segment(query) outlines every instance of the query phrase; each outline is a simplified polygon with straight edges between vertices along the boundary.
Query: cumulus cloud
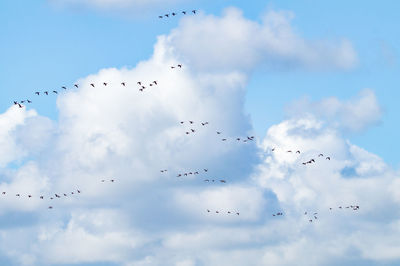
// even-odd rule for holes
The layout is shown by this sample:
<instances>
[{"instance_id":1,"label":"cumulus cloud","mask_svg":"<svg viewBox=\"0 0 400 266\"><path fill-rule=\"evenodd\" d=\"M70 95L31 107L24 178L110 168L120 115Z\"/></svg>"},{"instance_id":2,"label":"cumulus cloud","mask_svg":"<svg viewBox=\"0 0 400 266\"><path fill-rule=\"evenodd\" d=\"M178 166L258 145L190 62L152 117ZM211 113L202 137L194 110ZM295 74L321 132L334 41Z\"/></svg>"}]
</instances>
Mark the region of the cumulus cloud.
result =
<instances>
[{"instance_id":1,"label":"cumulus cloud","mask_svg":"<svg viewBox=\"0 0 400 266\"><path fill-rule=\"evenodd\" d=\"M398 174L376 156L344 139L336 126L324 126L329 116L315 116L293 117L271 127L263 140L245 143L235 141L222 142L217 130L229 139L252 134L250 121L243 108L248 72L258 62L255 56L242 67L229 49L220 57L226 61L219 65L224 71L211 71L191 54L174 44L187 25L198 18L187 18L177 30L158 39L152 57L131 69L105 69L77 81L79 88L59 95L57 101L60 117L56 124L44 121L31 133L23 124L27 124L29 111L11 109L2 116L5 125L0 142L11 143L10 151L22 144L20 151L26 151L26 161L14 169L6 169L0 188L11 192L2 198L1 213L11 216L11 222L0 230L0 252L17 265L38 265L108 263L123 265L329 265L361 263L365 261L382 262L399 262L398 213L394 211L400 200ZM221 18L203 17L218 28L236 18L238 26L259 28L243 18L237 10L231 9ZM279 35L289 33L286 14L273 13L268 24L279 25L272 34L279 44L282 40ZM298 62L305 67L322 65L320 58L310 63L289 47L283 54L273 50L284 61ZM80 188L81 194L51 201L37 199L38 195L73 191ZM347 210L330 212L328 207L340 205L358 204L362 208L358 212ZM321 152L332 157L331 161L316 158L316 164L304 166L301 162ZM311 225L303 214L304 210L319 211L319 220ZM208 168L207 174L177 178L177 173L204 169ZM46 134L50 140L29 146L38 134ZM1 161L5 165L20 158L15 152ZM204 178L225 179L228 184L203 182ZM169 66L183 61L183 69L170 70ZM138 80L149 87L142 92L138 91ZM210 38L210 28L205 26L203 38ZM303 151L300 155L288 154L287 149ZM341 67L328 58L326 66ZM101 179L116 179L115 183L101 183ZM284 211L283 217L271 217L278 211ZM17 200L12 195L19 192L25 196ZM151 87L146 85L156 79L159 85ZM27 193L35 195L35 201L28 200ZM227 211L239 211L240 215L228 215ZM197 134L185 135L193 127ZM359 100L363 107L372 101ZM200 121L209 121L209 126L201 126ZM222 30L220 34L226 34L230 40L230 33ZM194 125L187 125L188 120L196 121ZM165 175L159 169L169 169ZM46 209L49 204L55 207L51 210ZM128 86L120 86L123 80Z\"/></svg>"},{"instance_id":2,"label":"cumulus cloud","mask_svg":"<svg viewBox=\"0 0 400 266\"><path fill-rule=\"evenodd\" d=\"M199 70L206 70L219 71L237 69L248 70L260 65L266 66L273 69L287 69L304 68L316 70L337 69L349 69L355 66L357 62L357 54L349 41L344 39L333 42L325 40L314 41L305 39L297 34L290 23L295 14L285 11L271 11L265 14L261 23L247 19L243 15L241 11L236 8L227 8L221 18L210 15L200 14L196 16L184 18L181 23L179 28L173 30L166 40L174 48L173 52Z\"/></svg>"},{"instance_id":3,"label":"cumulus cloud","mask_svg":"<svg viewBox=\"0 0 400 266\"><path fill-rule=\"evenodd\" d=\"M329 123L329 124L340 128L348 132L360 132L373 125L380 123L383 114L383 110L379 104L375 94L371 89L363 89L355 98L346 101L342 101L335 97L326 98L319 101L311 101L307 98L291 103L287 110L288 115L292 117L294 116L299 117L315 116Z\"/></svg>"}]
</instances>

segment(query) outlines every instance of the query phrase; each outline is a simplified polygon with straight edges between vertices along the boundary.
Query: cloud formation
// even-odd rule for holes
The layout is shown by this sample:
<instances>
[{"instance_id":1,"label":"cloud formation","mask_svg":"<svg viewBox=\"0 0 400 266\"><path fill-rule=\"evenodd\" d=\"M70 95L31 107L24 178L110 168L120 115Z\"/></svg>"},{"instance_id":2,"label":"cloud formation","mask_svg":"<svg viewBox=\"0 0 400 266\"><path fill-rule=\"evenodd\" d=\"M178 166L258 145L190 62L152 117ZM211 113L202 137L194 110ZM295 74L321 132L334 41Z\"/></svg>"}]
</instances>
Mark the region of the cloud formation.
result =
<instances>
[{"instance_id":1,"label":"cloud formation","mask_svg":"<svg viewBox=\"0 0 400 266\"><path fill-rule=\"evenodd\" d=\"M319 101L311 101L306 98L292 103L287 110L288 116L305 117L311 114L316 116L327 122L348 132L359 132L364 130L370 126L378 124L381 120L383 114L383 110L379 104L375 94L371 89L364 89L353 99L345 101L341 101L335 97L326 98Z\"/></svg>"},{"instance_id":2,"label":"cloud formation","mask_svg":"<svg viewBox=\"0 0 400 266\"><path fill-rule=\"evenodd\" d=\"M323 40L315 41L306 39L295 33L291 24L294 14L286 11L270 11L264 15L261 23L254 21L245 18L240 10L236 8L227 8L221 17L202 14L195 16L184 18L179 28L175 29L167 38L168 44L174 48L173 52L198 70L205 71L220 71L236 69L247 70L262 65L272 69L292 69L303 68L315 70L338 69L351 69L358 63L357 54L349 41L345 39L334 42Z\"/></svg>"},{"instance_id":3,"label":"cloud formation","mask_svg":"<svg viewBox=\"0 0 400 266\"><path fill-rule=\"evenodd\" d=\"M309 107L308 116L293 116L269 129L264 139L246 143L236 141L222 142L217 129L228 139L252 135L250 119L243 109L249 70L271 57L276 62L290 62L306 68L323 66L346 69L352 60L336 58L348 54L334 45L320 46L328 56L317 50L316 59L308 54L313 45L292 34L288 20L288 14L270 13L262 25L244 19L238 10L229 9L222 18L202 15L205 24L196 25L197 17L184 19L178 28L169 35L159 37L152 57L131 69L105 69L77 81L79 88L58 96L59 119L55 125L31 111L22 111L14 107L0 117L4 123L0 143L9 144L10 155L0 159L5 177L0 188L11 192L1 196L0 212L12 221L0 229L0 252L17 265L85 264L106 262L122 265L328 265L399 261L399 216L394 210L400 200L398 175L377 156L354 145L342 137L340 128L347 120L339 119L339 127L326 122L347 107L354 119L364 120L357 128L362 128L371 123L363 109L378 105L372 92L368 91L350 104L336 101L328 115L319 116L320 110ZM182 48L176 40L195 40L203 28L203 37L219 48L220 63L200 44L196 49L205 58L197 58L193 51ZM51 201L40 201L36 196L80 189L82 194ZM220 29L219 38L232 41L237 38L236 54L213 38L214 31L210 25ZM248 51L245 44L252 45L249 37L254 30L269 35ZM320 151L333 160L317 159L315 164L304 166L301 161L315 157ZM319 220L311 225L302 213L306 210L319 212ZM204 169L208 168L207 174L178 178L177 173ZM359 204L360 211L328 209L340 205ZM303 46L282 48L284 41L306 42ZM31 116L41 121L35 130L20 125L30 125ZM204 178L226 179L228 184L203 182ZM23 157L22 165L10 170L6 165ZM238 51L250 56L242 65L238 58ZM28 146L42 135L47 136L34 147ZM142 92L138 91L138 80L148 87ZM238 37L227 28L243 29ZM288 149L301 151L300 155L286 153ZM184 62L181 70L168 67ZM279 210L285 213L282 217L272 217ZM185 135L190 128L197 130L195 134ZM13 196L19 192L25 196L17 200ZM35 201L28 200L27 193L35 195ZM213 63L224 71L213 71ZM99 181L114 178L116 183ZM158 81L158 86L148 86L154 80ZM209 126L201 126L201 121L209 121ZM188 120L196 121L193 126L187 124ZM160 169L168 169L167 173L160 173ZM49 204L55 207L51 210L46 209ZM227 211L241 213L228 215Z\"/></svg>"}]
</instances>

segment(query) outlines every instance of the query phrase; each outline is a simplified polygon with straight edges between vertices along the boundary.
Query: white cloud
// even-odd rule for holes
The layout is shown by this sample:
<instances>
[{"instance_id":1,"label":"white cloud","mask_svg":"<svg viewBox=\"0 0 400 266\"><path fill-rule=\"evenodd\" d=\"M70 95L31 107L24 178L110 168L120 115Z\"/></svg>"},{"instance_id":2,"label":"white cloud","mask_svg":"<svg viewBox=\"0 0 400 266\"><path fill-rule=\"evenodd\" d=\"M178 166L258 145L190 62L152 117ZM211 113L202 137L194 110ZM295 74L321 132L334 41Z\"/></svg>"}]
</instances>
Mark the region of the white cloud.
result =
<instances>
[{"instance_id":1,"label":"white cloud","mask_svg":"<svg viewBox=\"0 0 400 266\"><path fill-rule=\"evenodd\" d=\"M309 68L314 70L335 69L349 69L355 66L357 62L357 54L349 41L345 39L334 42L324 40L316 41L307 40L295 33L290 22L294 15L290 12L281 12L271 11L265 14L261 23L244 18L242 12L235 8L227 8L222 17L201 14L183 19L179 28L173 30L167 40L173 50L171 51L197 69L204 71L208 70L215 71L238 69L252 69L260 64L275 69Z\"/></svg>"},{"instance_id":2,"label":"white cloud","mask_svg":"<svg viewBox=\"0 0 400 266\"><path fill-rule=\"evenodd\" d=\"M47 210L48 201L36 201L18 205L10 196L0 207L0 211L6 215L18 213L1 231L0 250L16 264L33 265L109 262L125 265L310 265L349 264L371 260L377 263L400 260L398 253L398 214L394 211L400 201L398 175L378 157L344 140L338 126L326 125L326 121L337 114L337 107L328 115L319 117L310 109L311 115L291 118L271 127L258 147L255 143L240 143L233 139L224 144L215 132L221 130L228 138L251 135L251 125L243 110L247 70L259 63L255 54L242 66L230 49L220 55L223 61L219 66L225 71L209 71L206 60L198 58L173 43L179 38L185 39L186 27L198 19L193 17L183 21L180 27L169 36L160 37L155 47L153 58L139 63L134 69L105 69L78 81L80 88L58 96L57 104L60 114L58 125L43 122L31 133L23 126L15 142L13 130L24 121L8 117L27 115L11 110L2 116L7 118L0 141L6 144L11 139L10 151L21 143L23 152L39 134L48 134L50 141L34 145L35 156L17 169L8 169L7 179L2 181L0 189L36 194L69 191L79 188L83 191L79 196L53 200L54 210ZM299 51L291 47L281 47L282 40L303 40L292 35L287 14L270 13L261 26L245 19L237 10L229 9L222 19L205 16L204 37L212 40L213 31L206 25L214 23L229 40L248 34L248 28L266 31L273 37L257 45L268 44L277 62L295 62L304 67L344 67L331 59L341 53L341 47L327 50L328 60L324 63L320 57L309 59L307 54L313 45L308 42ZM338 103L363 122L355 128L362 128L372 122L362 111L364 107L377 102L368 92L353 104ZM194 177L177 178L176 173L208 168L210 172ZM310 224L303 214L304 210L319 211L319 221ZM206 213L207 208L239 211L240 215L216 214ZM359 204L360 211L328 209L338 205ZM139 93L136 81L142 81L145 85L157 79L158 84ZM242 30L240 36L225 30L224 23ZM227 184L202 182L205 177L227 180ZM14 154L1 160L6 164L20 158ZM180 63L183 58L183 69L170 70L169 65ZM196 120L195 126L179 125L180 121ZM311 158L317 159L315 164L305 166L300 163ZM332 157L331 161L315 157L321 152ZM185 131L194 126L197 134L186 136ZM288 149L301 151L300 155L286 153ZM278 211L284 211L284 217L271 217ZM209 121L209 126L200 126L198 121ZM116 183L99 181L115 177ZM240 41L237 50L247 53ZM196 25L192 25L194 33L201 30ZM166 168L167 175L158 171ZM340 122L345 125L348 121L343 118ZM126 82L126 87L121 86L120 81ZM106 87L101 84L105 81L109 83ZM88 83L96 83L93 89ZM270 147L277 148L272 154Z\"/></svg>"},{"instance_id":3,"label":"white cloud","mask_svg":"<svg viewBox=\"0 0 400 266\"><path fill-rule=\"evenodd\" d=\"M306 98L291 104L287 109L288 114L292 117L294 116L299 117L306 117L310 115L318 117L332 125L349 132L359 132L369 127L369 126L378 124L381 120L383 113L381 106L379 104L375 94L371 89L364 89L358 94L356 98L346 101L342 101L335 97L326 98L319 101L311 101Z\"/></svg>"}]
</instances>

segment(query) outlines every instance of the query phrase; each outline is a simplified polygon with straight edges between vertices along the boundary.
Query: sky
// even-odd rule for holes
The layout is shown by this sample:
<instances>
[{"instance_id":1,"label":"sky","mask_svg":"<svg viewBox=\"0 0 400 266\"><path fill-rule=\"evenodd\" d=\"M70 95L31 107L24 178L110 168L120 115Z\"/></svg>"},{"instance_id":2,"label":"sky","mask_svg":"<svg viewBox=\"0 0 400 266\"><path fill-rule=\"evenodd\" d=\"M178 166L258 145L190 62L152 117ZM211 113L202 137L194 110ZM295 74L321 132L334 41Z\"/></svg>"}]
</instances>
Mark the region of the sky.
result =
<instances>
[{"instance_id":1,"label":"sky","mask_svg":"<svg viewBox=\"0 0 400 266\"><path fill-rule=\"evenodd\" d=\"M397 210L400 200L398 121L400 33L398 27L398 1L303 1L113 0L74 0L16 1L0 1L0 89L0 141L2 149L0 156L0 265L343 265L398 265L400 261L400 214ZM14 102L32 100L20 109ZM177 11L177 17L157 17ZM138 80L147 88L139 91Z\"/></svg>"}]
</instances>

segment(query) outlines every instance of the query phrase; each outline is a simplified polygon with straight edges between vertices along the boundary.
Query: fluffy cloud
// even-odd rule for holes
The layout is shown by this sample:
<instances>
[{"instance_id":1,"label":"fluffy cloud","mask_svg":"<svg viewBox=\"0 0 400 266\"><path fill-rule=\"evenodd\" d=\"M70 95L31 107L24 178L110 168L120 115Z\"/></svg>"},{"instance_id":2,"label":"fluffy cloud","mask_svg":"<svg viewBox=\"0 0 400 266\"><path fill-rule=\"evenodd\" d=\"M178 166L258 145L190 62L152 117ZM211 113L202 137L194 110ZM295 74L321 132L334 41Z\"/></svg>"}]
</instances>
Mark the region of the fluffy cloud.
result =
<instances>
[{"instance_id":1,"label":"fluffy cloud","mask_svg":"<svg viewBox=\"0 0 400 266\"><path fill-rule=\"evenodd\" d=\"M259 63L257 56L241 65L230 49L221 50L219 55L224 61L219 66L223 71L211 72L206 63L176 44L175 40L189 38L182 35L200 31L193 17L183 21L180 27L168 36L161 36L155 46L153 56L132 69L105 69L77 81L81 87L58 96L59 119L55 125L46 120L31 129L20 125L28 124L30 111L11 109L1 116L6 120L0 143L11 143L9 152L17 147L26 154L22 166L4 170L7 178L1 182L0 188L11 192L2 198L1 213L8 215L10 223L1 228L0 252L14 264L35 265L110 263L125 265L328 265L373 262L399 262L398 214L394 211L400 200L398 175L378 157L343 139L338 126L325 126L330 115L320 116L312 108L307 116L293 117L271 127L263 140L245 143L236 141L235 136L246 137L252 133L250 121L243 109L247 71ZM286 14L270 13L264 27L245 20L237 10L229 9L222 18L204 16L204 38L214 41L208 23L214 23L216 28L227 22L231 27L268 28L277 44L283 42L280 36L291 32ZM293 46L280 53L276 45L272 50L274 60L295 62L307 67L326 66L343 68L328 56L324 64L321 58L307 60ZM40 201L36 196L73 191L80 188L81 194L60 199ZM177 173L204 169L208 168L207 174L177 178ZM345 206L352 204L360 204L360 211L328 209L339 204ZM319 212L319 220L311 224L303 214L305 210ZM4 165L19 159L18 152L2 159ZM228 184L203 182L204 178L225 179ZM355 114L371 101L360 100L360 107L351 110ZM231 40L233 35L222 27L220 34ZM305 166L300 163L311 158L317 159L315 164ZM43 134L48 136L45 141L29 146ZM168 66L183 62L183 68L171 70ZM332 157L331 161L316 157L320 152ZM142 92L138 91L138 80L148 87ZM342 48L329 49L330 45L321 47L334 54ZM286 153L287 149L303 151L300 155ZM272 217L278 211L284 211L284 217ZM18 201L13 197L14 193L24 194ZM35 202L26 197L26 193L33 193ZM196 129L196 134L185 135L189 129ZM241 215L228 215L227 211L238 211ZM159 81L157 86L147 86L154 80ZM200 121L209 121L209 126L201 126ZM187 120L195 120L195 125L188 125ZM289 34L290 40L302 40ZM238 51L244 47L239 39ZM115 178L116 182L99 182ZM239 25L231 24L231 20L237 20ZM168 169L167 173L160 173L160 169ZM313 46L306 42L306 50ZM222 142L221 137L227 137L228 141ZM46 209L51 203L53 210ZM193 31L186 30L189 24Z\"/></svg>"},{"instance_id":2,"label":"fluffy cloud","mask_svg":"<svg viewBox=\"0 0 400 266\"><path fill-rule=\"evenodd\" d=\"M235 8L227 8L222 17L200 14L196 16L184 18L179 28L173 30L166 40L174 48L173 52L198 70L225 71L223 70L241 69L245 70L252 69L257 66L263 65L273 69L282 69L305 68L317 70L334 69L348 69L354 67L357 62L357 54L348 40L343 39L334 43L323 40L317 41L308 40L296 34L290 22L294 15L290 12L281 12L271 11L265 14L261 23L244 18L242 12Z\"/></svg>"},{"instance_id":3,"label":"fluffy cloud","mask_svg":"<svg viewBox=\"0 0 400 266\"><path fill-rule=\"evenodd\" d=\"M321 119L330 123L330 124L349 132L358 132L364 130L369 126L378 124L381 120L383 112L373 91L369 89L365 89L360 92L356 98L346 101L340 101L338 98L334 97L327 98L322 100L313 102L308 99L303 99L293 103L287 109L289 116L306 117L311 114L318 116Z\"/></svg>"}]
</instances>

